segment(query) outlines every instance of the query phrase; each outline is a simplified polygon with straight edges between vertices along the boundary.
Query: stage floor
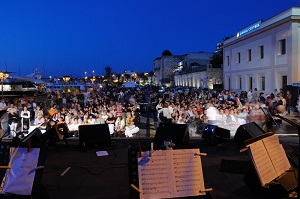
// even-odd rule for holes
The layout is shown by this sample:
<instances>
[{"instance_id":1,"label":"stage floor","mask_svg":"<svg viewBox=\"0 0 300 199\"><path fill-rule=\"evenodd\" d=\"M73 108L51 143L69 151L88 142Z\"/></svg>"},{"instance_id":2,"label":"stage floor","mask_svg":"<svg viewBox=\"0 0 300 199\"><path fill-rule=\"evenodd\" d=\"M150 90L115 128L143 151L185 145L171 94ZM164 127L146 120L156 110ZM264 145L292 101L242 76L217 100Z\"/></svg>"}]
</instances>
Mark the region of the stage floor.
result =
<instances>
[{"instance_id":1,"label":"stage floor","mask_svg":"<svg viewBox=\"0 0 300 199\"><path fill-rule=\"evenodd\" d=\"M150 138L133 138L131 139L113 139L111 148L107 148L108 156L97 157L96 152L103 149L91 148L83 152L80 148L76 140L70 141L70 145L66 147L59 143L57 147L48 147L45 167L42 182L46 189L50 199L70 198L77 199L86 198L123 199L128 199L129 197L128 157L128 147L136 147L140 142L143 147L149 148L150 144L153 140ZM250 160L246 152L240 153L231 140L227 143L216 145L211 145L201 139L191 139L190 144L198 146L203 153L207 153L207 157L202 157L202 163L205 185L208 188L214 188L210 194L213 199L241 199L243 198L254 199L265 198L258 194L254 193L245 183L243 179L248 168ZM295 147L299 147L299 136L280 136L280 141L283 145L286 151L292 156L295 152Z\"/></svg>"}]
</instances>

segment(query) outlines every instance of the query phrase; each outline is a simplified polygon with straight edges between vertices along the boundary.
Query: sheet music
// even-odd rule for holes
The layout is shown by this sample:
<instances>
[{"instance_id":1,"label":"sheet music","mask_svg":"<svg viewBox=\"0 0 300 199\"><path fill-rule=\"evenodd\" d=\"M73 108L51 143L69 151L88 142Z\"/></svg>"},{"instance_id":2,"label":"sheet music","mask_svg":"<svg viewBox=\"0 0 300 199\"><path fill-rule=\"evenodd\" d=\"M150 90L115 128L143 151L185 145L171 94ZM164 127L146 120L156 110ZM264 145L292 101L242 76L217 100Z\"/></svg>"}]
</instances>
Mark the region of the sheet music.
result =
<instances>
[{"instance_id":1,"label":"sheet music","mask_svg":"<svg viewBox=\"0 0 300 199\"><path fill-rule=\"evenodd\" d=\"M171 150L172 155L173 173L173 180L172 178L175 193L175 197L193 196L200 195L204 195L207 193L199 191L205 189L204 185L204 181L201 163L201 158L195 154L200 154L200 149L187 149L185 150Z\"/></svg>"},{"instance_id":2,"label":"sheet music","mask_svg":"<svg viewBox=\"0 0 300 199\"><path fill-rule=\"evenodd\" d=\"M13 166L11 167L13 168L7 170L4 185L2 191L4 193L10 193L20 195L31 195L32 188L35 175L35 169L37 166L40 148L32 148L30 152L27 152L27 148L16 148L11 158L9 165Z\"/></svg>"},{"instance_id":3,"label":"sheet music","mask_svg":"<svg viewBox=\"0 0 300 199\"><path fill-rule=\"evenodd\" d=\"M291 166L284 150L282 145L279 142L279 140L278 135L274 135L263 139L262 140L271 159L276 171L277 175L278 176L279 176L287 170L290 169Z\"/></svg>"},{"instance_id":4,"label":"sheet music","mask_svg":"<svg viewBox=\"0 0 300 199\"><path fill-rule=\"evenodd\" d=\"M166 151L154 151L151 155L151 157L145 152L144 157L138 158L138 162L139 184L139 189L143 190L140 195L140 199L164 198L168 198L171 194L168 183L171 183L172 178L171 166L170 162L168 160Z\"/></svg>"},{"instance_id":5,"label":"sheet music","mask_svg":"<svg viewBox=\"0 0 300 199\"><path fill-rule=\"evenodd\" d=\"M140 195L140 199L164 198L179 197L188 196L205 195L205 192L200 192L200 190L205 190L202 169L201 161L199 156L195 156L194 154L200 154L200 149L187 149L185 150L172 150L154 151L150 158L149 154L145 154L144 157L138 158L139 185L139 189L143 192Z\"/></svg>"},{"instance_id":6,"label":"sheet music","mask_svg":"<svg viewBox=\"0 0 300 199\"><path fill-rule=\"evenodd\" d=\"M251 157L253 161L262 184L262 186L264 186L268 183L275 179L277 176L277 174L269 156L263 143L262 140L260 140L258 141L253 143L247 146L251 147L250 148Z\"/></svg>"}]
</instances>

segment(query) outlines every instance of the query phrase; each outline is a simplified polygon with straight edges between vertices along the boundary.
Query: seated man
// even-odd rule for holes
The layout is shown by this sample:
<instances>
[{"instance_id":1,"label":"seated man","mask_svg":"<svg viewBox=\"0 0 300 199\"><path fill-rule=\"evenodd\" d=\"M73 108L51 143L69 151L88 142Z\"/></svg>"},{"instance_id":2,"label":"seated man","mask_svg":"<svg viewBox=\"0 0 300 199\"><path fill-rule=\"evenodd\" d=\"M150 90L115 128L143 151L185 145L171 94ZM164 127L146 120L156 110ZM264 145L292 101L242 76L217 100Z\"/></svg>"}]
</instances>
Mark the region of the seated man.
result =
<instances>
[{"instance_id":1,"label":"seated man","mask_svg":"<svg viewBox=\"0 0 300 199\"><path fill-rule=\"evenodd\" d=\"M37 129L38 127L43 133L43 129L45 132L48 125L48 120L50 119L44 119L46 118L42 117L38 120L40 121L39 124L36 125Z\"/></svg>"},{"instance_id":2,"label":"seated man","mask_svg":"<svg viewBox=\"0 0 300 199\"><path fill-rule=\"evenodd\" d=\"M109 129L111 137L114 133L114 129L115 119L112 113L110 112L108 113L108 117L105 122L107 124L108 124Z\"/></svg>"}]
</instances>

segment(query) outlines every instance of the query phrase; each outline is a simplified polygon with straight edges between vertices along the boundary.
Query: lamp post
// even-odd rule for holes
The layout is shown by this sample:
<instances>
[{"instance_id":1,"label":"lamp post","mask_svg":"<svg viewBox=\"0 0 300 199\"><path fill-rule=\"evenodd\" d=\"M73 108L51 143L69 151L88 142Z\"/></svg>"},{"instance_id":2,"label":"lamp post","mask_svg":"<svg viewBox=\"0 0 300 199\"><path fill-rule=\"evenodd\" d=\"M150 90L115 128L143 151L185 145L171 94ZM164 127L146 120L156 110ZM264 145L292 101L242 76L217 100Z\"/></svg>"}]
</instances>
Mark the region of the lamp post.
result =
<instances>
[{"instance_id":1,"label":"lamp post","mask_svg":"<svg viewBox=\"0 0 300 199\"><path fill-rule=\"evenodd\" d=\"M0 77L2 88L2 100L4 97L3 87L4 85L3 86L4 81L8 78L8 73L6 72L4 72L0 71Z\"/></svg>"},{"instance_id":2,"label":"lamp post","mask_svg":"<svg viewBox=\"0 0 300 199\"><path fill-rule=\"evenodd\" d=\"M84 80L85 82L87 78L87 72L83 72L85 73Z\"/></svg>"}]
</instances>

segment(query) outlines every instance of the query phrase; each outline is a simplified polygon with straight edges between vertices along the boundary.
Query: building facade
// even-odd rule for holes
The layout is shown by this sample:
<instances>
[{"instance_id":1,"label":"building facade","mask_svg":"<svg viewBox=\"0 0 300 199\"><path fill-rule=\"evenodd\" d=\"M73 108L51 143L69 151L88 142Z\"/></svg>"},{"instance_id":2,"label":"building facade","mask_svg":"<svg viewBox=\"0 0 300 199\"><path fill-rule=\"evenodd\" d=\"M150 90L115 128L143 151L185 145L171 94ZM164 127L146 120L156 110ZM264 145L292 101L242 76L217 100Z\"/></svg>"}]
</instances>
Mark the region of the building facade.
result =
<instances>
[{"instance_id":1,"label":"building facade","mask_svg":"<svg viewBox=\"0 0 300 199\"><path fill-rule=\"evenodd\" d=\"M223 72L222 68L213 68L208 63L208 65L200 67L194 68L196 69L192 72L177 72L174 77L176 87L177 86L191 87L198 88L218 89L223 88Z\"/></svg>"},{"instance_id":2,"label":"building facade","mask_svg":"<svg viewBox=\"0 0 300 199\"><path fill-rule=\"evenodd\" d=\"M209 63L211 56L212 58L213 53L207 52L193 52L183 55L179 55L174 56L169 53L163 52L162 57L156 58L153 63L154 73L154 84L161 86L184 86L195 87L199 88L200 87L204 88L205 87L211 87L209 83L222 82L222 80L209 79L213 74L206 73L209 71L218 71L210 67ZM222 77L222 72L221 72L218 77Z\"/></svg>"},{"instance_id":3,"label":"building facade","mask_svg":"<svg viewBox=\"0 0 300 199\"><path fill-rule=\"evenodd\" d=\"M173 86L174 84L174 71L177 67L178 63L182 60L182 56L178 55L172 55L171 53L164 51L162 54L162 56L155 59L153 63L153 67L154 77L153 82L155 85L162 86Z\"/></svg>"},{"instance_id":4,"label":"building facade","mask_svg":"<svg viewBox=\"0 0 300 199\"><path fill-rule=\"evenodd\" d=\"M275 88L278 90L282 88L286 85L290 85L295 82L299 82L300 78L300 8L291 8L265 21L259 21L238 32L236 36L229 39L223 42L223 66L224 88L228 90L239 91L243 90L245 91L256 88L260 91L265 92L273 92Z\"/></svg>"},{"instance_id":5,"label":"building facade","mask_svg":"<svg viewBox=\"0 0 300 199\"><path fill-rule=\"evenodd\" d=\"M209 64L210 60L214 53L208 52L201 52L199 53L189 53L184 56L182 61L178 65L178 69L175 74L174 78L175 82L175 86L182 86L198 88L206 88L213 89L215 85L222 85L223 81L223 72L221 66L218 66L218 68L214 68Z\"/></svg>"}]
</instances>

